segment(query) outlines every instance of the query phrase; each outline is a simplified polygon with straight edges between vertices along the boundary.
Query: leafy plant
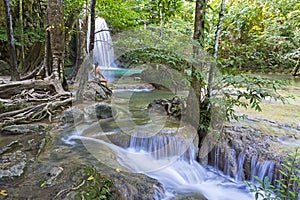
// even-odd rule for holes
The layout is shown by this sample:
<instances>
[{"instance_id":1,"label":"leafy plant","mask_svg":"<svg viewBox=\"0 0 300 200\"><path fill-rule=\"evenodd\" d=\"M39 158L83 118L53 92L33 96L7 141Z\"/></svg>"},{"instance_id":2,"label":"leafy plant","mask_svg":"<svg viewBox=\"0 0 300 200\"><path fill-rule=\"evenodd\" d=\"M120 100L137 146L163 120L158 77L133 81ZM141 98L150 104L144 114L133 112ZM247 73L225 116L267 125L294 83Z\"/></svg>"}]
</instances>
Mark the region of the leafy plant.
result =
<instances>
[{"instance_id":1,"label":"leafy plant","mask_svg":"<svg viewBox=\"0 0 300 200\"><path fill-rule=\"evenodd\" d=\"M283 170L280 170L280 174L282 175L282 179L276 181L279 183L278 190L279 188L279 193L282 199L285 200L297 200L299 196L300 188L300 176L299 178L300 170L299 166L300 164L300 153L299 148L300 147L296 148L294 153L289 153L287 158L284 159L285 163L282 164Z\"/></svg>"},{"instance_id":2,"label":"leafy plant","mask_svg":"<svg viewBox=\"0 0 300 200\"><path fill-rule=\"evenodd\" d=\"M244 183L250 188L250 192L255 192L255 198L256 200L260 199L265 200L280 200L280 198L274 195L274 191L277 189L270 183L268 176L266 176L262 181L259 177L255 176L255 178L257 181L259 185L258 186L254 184L247 182Z\"/></svg>"},{"instance_id":3,"label":"leafy plant","mask_svg":"<svg viewBox=\"0 0 300 200\"><path fill-rule=\"evenodd\" d=\"M226 107L226 115L227 119L237 119L241 117L237 115L234 109L235 106L247 108L250 106L253 109L260 112L262 111L260 104L263 100L267 98L271 98L275 100L278 100L284 103L287 103L287 100L292 96L284 96L278 93L277 90L281 89L289 83L287 81L277 80L270 80L266 78L259 76L253 76L242 74L235 75L231 74L223 75L222 81L221 79L223 89L222 91L225 97Z\"/></svg>"},{"instance_id":4,"label":"leafy plant","mask_svg":"<svg viewBox=\"0 0 300 200\"><path fill-rule=\"evenodd\" d=\"M96 199L99 200L112 200L111 187L112 189L113 184L112 180L108 178L101 175L94 166L88 165L84 167L84 178L83 185L78 189L79 191L76 199L88 199L92 200Z\"/></svg>"},{"instance_id":5,"label":"leafy plant","mask_svg":"<svg viewBox=\"0 0 300 200\"><path fill-rule=\"evenodd\" d=\"M249 188L251 192L255 192L255 199L272 200L298 200L300 189L300 176L299 178L300 171L299 167L300 163L300 154L299 147L297 147L294 152L290 152L285 160L285 163L282 163L281 165L283 169L279 171L282 176L281 180L276 180L278 186L276 187L271 184L267 175L262 181L259 177L255 177L258 183L258 186L252 183L246 182L245 183Z\"/></svg>"}]
</instances>

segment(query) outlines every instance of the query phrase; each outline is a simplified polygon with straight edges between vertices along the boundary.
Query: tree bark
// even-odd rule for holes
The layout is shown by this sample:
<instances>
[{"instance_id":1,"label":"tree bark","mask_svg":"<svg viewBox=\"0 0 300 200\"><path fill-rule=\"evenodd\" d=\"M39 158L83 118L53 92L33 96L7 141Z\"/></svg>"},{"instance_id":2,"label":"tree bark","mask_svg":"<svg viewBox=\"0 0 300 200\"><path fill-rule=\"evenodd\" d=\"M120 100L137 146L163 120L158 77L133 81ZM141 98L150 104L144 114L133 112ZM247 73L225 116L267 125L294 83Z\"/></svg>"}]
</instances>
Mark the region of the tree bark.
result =
<instances>
[{"instance_id":1,"label":"tree bark","mask_svg":"<svg viewBox=\"0 0 300 200\"><path fill-rule=\"evenodd\" d=\"M48 22L47 29L49 30L50 40L51 57L52 71L51 70L53 77L54 75L54 79L61 80L62 82L64 76L63 72L64 66L64 40L65 42L63 11L63 1L61 0L48 0L47 5L47 12Z\"/></svg>"},{"instance_id":2,"label":"tree bark","mask_svg":"<svg viewBox=\"0 0 300 200\"><path fill-rule=\"evenodd\" d=\"M219 14L219 18L217 26L217 29L215 33L215 41L213 55L213 57L216 61L217 60L218 50L220 34L222 27L222 23L224 18L225 6L225 0L222 0L221 5L220 13ZM212 92L214 72L215 64L212 64L210 67L208 81L208 85L207 90L208 98L212 97Z\"/></svg>"},{"instance_id":3,"label":"tree bark","mask_svg":"<svg viewBox=\"0 0 300 200\"><path fill-rule=\"evenodd\" d=\"M90 24L91 22L90 27L91 27L90 32L90 37L89 52L91 53L94 48L94 44L95 32L95 12L96 0L91 0L91 19Z\"/></svg>"},{"instance_id":4,"label":"tree bark","mask_svg":"<svg viewBox=\"0 0 300 200\"><path fill-rule=\"evenodd\" d=\"M88 8L86 4L86 9L85 7L82 20L78 18L77 25L76 46L76 61L75 66L72 72L68 78L74 81L78 73L79 69L83 62L86 56L88 51L87 47L86 43L87 44L88 16Z\"/></svg>"},{"instance_id":5,"label":"tree bark","mask_svg":"<svg viewBox=\"0 0 300 200\"><path fill-rule=\"evenodd\" d=\"M8 0L4 0L5 9L6 13L7 33L7 35L9 43L10 58L11 74L11 79L12 81L16 81L20 79L20 77L18 71L17 59L16 55L16 51L14 41L13 31L12 24L12 17L11 15L9 2Z\"/></svg>"},{"instance_id":6,"label":"tree bark","mask_svg":"<svg viewBox=\"0 0 300 200\"><path fill-rule=\"evenodd\" d=\"M193 38L198 41L201 47L204 47L204 41L205 35L204 37L205 20L206 8L207 4L207 0L196 0L195 18L194 23L194 33Z\"/></svg>"}]
</instances>

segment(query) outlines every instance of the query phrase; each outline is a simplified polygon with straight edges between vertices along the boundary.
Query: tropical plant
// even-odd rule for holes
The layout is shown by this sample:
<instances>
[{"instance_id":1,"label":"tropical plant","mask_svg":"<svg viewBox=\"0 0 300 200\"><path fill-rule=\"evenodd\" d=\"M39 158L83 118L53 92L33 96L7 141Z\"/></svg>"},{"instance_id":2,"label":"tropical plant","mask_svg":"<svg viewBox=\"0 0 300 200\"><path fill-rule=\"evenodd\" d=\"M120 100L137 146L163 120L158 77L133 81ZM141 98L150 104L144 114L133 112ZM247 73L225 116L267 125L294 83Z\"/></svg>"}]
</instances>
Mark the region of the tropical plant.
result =
<instances>
[{"instance_id":1,"label":"tropical plant","mask_svg":"<svg viewBox=\"0 0 300 200\"><path fill-rule=\"evenodd\" d=\"M106 177L102 176L96 168L97 167L90 165L88 165L84 167L84 180L78 189L78 192L76 196L76 199L87 199L108 200L112 200L112 198L111 189L113 185L113 181Z\"/></svg>"},{"instance_id":2,"label":"tropical plant","mask_svg":"<svg viewBox=\"0 0 300 200\"><path fill-rule=\"evenodd\" d=\"M299 147L296 147L294 152L290 152L284 160L286 161L281 164L282 169L279 171L281 175L281 179L275 181L279 184L277 186L273 186L270 182L267 176L262 180L256 176L255 178L258 183L257 185L253 183L245 182L245 183L249 188L251 192L255 192L255 199L272 200L298 200L300 189L300 176L299 178L300 170L299 166L300 164L300 154Z\"/></svg>"}]
</instances>

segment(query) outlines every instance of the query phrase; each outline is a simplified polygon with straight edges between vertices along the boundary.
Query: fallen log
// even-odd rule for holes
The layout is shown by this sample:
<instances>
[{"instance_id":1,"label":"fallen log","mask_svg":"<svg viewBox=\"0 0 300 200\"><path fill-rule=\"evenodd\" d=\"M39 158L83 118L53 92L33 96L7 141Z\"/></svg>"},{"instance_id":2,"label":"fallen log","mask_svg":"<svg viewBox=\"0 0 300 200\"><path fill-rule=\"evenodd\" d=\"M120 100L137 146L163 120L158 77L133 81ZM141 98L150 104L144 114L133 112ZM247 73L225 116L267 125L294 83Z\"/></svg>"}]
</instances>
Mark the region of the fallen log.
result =
<instances>
[{"instance_id":1,"label":"fallen log","mask_svg":"<svg viewBox=\"0 0 300 200\"><path fill-rule=\"evenodd\" d=\"M10 99L11 97L21 93L23 90L27 90L34 89L35 91L39 91L43 92L50 91L50 94L62 93L60 94L66 93L62 88L60 85L58 80L48 79L41 80L29 79L31 80L18 81L10 82L5 84L1 84L0 87L0 98L5 99Z\"/></svg>"}]
</instances>

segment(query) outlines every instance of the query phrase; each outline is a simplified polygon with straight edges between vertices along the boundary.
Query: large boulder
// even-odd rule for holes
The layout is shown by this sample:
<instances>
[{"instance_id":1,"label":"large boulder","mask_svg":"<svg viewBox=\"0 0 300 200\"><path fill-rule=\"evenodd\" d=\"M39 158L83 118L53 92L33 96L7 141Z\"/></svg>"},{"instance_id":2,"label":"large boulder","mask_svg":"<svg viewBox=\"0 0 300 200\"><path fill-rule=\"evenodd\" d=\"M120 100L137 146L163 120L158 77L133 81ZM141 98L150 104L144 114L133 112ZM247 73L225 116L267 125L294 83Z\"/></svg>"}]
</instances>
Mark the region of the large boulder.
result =
<instances>
[{"instance_id":1,"label":"large boulder","mask_svg":"<svg viewBox=\"0 0 300 200\"><path fill-rule=\"evenodd\" d=\"M102 100L110 99L111 95L112 95L112 91L111 90L100 83L96 81L88 81L84 89L83 96L85 100L99 101Z\"/></svg>"},{"instance_id":2,"label":"large boulder","mask_svg":"<svg viewBox=\"0 0 300 200\"><path fill-rule=\"evenodd\" d=\"M113 114L111 104L104 102L99 102L85 108L85 113L91 118L101 119L105 119L113 117Z\"/></svg>"},{"instance_id":3,"label":"large boulder","mask_svg":"<svg viewBox=\"0 0 300 200\"><path fill-rule=\"evenodd\" d=\"M84 112L80 109L76 107L72 107L66 110L61 114L60 121L60 125L63 126L71 126L75 124L77 124L84 121Z\"/></svg>"}]
</instances>

